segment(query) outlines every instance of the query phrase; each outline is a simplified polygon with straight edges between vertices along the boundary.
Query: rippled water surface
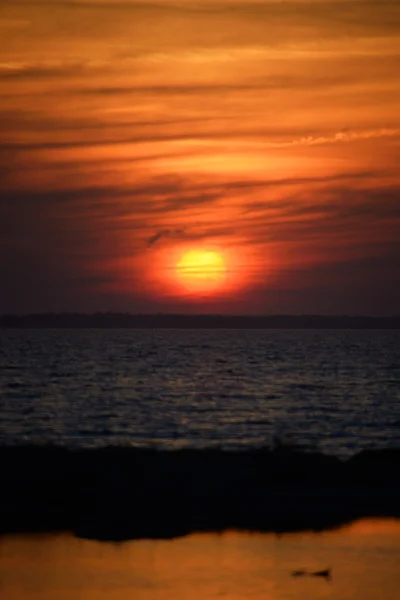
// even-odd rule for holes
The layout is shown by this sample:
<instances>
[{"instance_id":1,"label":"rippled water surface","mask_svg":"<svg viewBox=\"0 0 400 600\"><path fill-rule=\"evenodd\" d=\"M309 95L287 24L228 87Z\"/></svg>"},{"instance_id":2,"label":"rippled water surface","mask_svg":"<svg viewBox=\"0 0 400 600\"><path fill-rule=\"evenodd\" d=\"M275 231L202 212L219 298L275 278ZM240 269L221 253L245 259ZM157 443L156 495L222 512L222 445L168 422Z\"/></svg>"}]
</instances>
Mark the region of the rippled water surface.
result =
<instances>
[{"instance_id":1,"label":"rippled water surface","mask_svg":"<svg viewBox=\"0 0 400 600\"><path fill-rule=\"evenodd\" d=\"M398 444L400 439L400 331L168 330L1 330L0 335L0 441L12 443L53 441L71 446L92 446L114 443L162 447L203 446L244 447L270 443L276 435L287 441L316 443L320 449L338 454L347 454L368 446L378 447Z\"/></svg>"}]
</instances>

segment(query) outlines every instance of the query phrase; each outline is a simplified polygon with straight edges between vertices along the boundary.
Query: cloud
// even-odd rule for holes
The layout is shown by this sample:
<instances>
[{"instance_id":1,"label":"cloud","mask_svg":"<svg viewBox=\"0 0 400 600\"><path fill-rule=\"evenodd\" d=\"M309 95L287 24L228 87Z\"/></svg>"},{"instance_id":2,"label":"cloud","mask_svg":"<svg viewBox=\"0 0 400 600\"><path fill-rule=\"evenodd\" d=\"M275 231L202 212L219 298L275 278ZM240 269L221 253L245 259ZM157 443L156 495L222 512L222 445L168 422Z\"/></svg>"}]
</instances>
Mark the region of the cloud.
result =
<instances>
[{"instance_id":1,"label":"cloud","mask_svg":"<svg viewBox=\"0 0 400 600\"><path fill-rule=\"evenodd\" d=\"M255 296L248 300L249 310L265 301L274 285L269 276L280 273L286 290L294 290L299 303L313 303L312 290L321 305L332 297L336 285L342 295L357 280L359 301L380 281L386 291L397 274L395 259L386 248L394 244L400 227L400 182L398 174L400 125L396 101L400 3L359 0L324 1L166 0L104 0L3 0L2 9L6 14L0 44L7 57L0 66L0 78L5 84L0 100L1 141L0 146L0 288L11 300L63 302L69 287L75 304L90 305L100 287L123 285L133 300L163 307L162 293L156 298L136 289L159 256L176 244L212 241L234 250L243 258ZM10 15L22 27L7 26ZM139 268L150 257L145 270Z\"/></svg>"},{"instance_id":2,"label":"cloud","mask_svg":"<svg viewBox=\"0 0 400 600\"><path fill-rule=\"evenodd\" d=\"M158 243L162 238L169 237L183 236L185 234L185 230L183 229L165 229L159 231L155 234L148 238L147 243L148 246L150 247Z\"/></svg>"},{"instance_id":3,"label":"cloud","mask_svg":"<svg viewBox=\"0 0 400 600\"><path fill-rule=\"evenodd\" d=\"M94 67L85 62L75 62L71 63L67 62L51 61L32 63L28 63L11 61L0 63L0 79L5 80L33 80L45 78L51 78L49 79L68 77L73 77L83 74Z\"/></svg>"}]
</instances>

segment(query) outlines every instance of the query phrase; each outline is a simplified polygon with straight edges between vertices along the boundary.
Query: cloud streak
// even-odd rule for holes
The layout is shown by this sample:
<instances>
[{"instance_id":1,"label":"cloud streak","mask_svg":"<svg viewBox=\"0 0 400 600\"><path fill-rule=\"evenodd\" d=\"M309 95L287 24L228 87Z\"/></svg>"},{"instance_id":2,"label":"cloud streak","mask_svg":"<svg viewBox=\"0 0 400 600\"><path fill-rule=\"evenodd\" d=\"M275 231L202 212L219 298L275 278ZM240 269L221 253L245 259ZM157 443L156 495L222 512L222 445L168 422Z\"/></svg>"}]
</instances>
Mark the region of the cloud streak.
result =
<instances>
[{"instance_id":1,"label":"cloud streak","mask_svg":"<svg viewBox=\"0 0 400 600\"><path fill-rule=\"evenodd\" d=\"M390 311L400 298L396 284L400 214L398 76L400 12L399 2L370 2L363 0L289 2L228 0L215 2L173 1L146 2L6 0L2 6L0 50L5 57L0 65L0 253L0 312L30 306L58 310L66 300L77 309L140 308L184 306L186 301L170 280L172 255L185 247L210 246L222 248L232 260L232 270L239 278L230 302L244 312L272 311L279 290L288 290L284 300L286 312L335 310L331 299L337 298L337 311L363 312L363 298L371 296L370 309L377 313ZM376 286L391 293L391 299L378 301ZM226 296L220 310L230 309Z\"/></svg>"},{"instance_id":2,"label":"cloud streak","mask_svg":"<svg viewBox=\"0 0 400 600\"><path fill-rule=\"evenodd\" d=\"M148 247L154 246L156 244L163 238L170 237L181 237L185 235L185 229L165 229L159 231L153 235L148 238L147 243Z\"/></svg>"}]
</instances>

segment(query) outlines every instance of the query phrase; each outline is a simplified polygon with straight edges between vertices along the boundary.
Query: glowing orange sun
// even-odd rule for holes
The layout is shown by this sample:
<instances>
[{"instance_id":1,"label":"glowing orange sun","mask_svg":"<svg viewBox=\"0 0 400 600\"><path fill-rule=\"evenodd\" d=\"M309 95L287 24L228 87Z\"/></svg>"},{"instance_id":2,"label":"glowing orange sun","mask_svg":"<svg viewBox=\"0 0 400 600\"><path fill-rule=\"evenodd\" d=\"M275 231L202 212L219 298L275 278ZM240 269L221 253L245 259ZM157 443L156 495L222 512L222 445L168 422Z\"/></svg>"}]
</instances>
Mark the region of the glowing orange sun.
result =
<instances>
[{"instance_id":1,"label":"glowing orange sun","mask_svg":"<svg viewBox=\"0 0 400 600\"><path fill-rule=\"evenodd\" d=\"M223 286L227 271L224 259L221 253L216 251L204 250L191 250L186 252L181 256L176 265L176 273L179 281L184 288L189 291L195 293L213 293Z\"/></svg>"}]
</instances>

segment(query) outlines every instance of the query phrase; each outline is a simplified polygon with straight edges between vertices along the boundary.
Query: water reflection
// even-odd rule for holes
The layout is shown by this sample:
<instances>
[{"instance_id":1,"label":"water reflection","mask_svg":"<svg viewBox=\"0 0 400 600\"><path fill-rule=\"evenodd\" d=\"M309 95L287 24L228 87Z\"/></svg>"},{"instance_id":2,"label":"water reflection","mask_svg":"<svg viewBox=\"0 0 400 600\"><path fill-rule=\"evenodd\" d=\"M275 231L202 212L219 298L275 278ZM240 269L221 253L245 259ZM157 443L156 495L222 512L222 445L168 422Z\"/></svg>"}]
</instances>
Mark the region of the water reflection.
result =
<instances>
[{"instance_id":1,"label":"water reflection","mask_svg":"<svg viewBox=\"0 0 400 600\"><path fill-rule=\"evenodd\" d=\"M47 600L85 599L142 600L211 600L224 597L230 600L295 600L327 598L341 600L394 600L398 598L400 583L400 520L361 520L339 530L319 534L307 533L281 535L229 532L222 534L198 534L171 541L136 541L117 544L95 542L75 538L69 534L5 536L0 539L0 594L2 600L24 600L32 598ZM332 580L311 576L293 577L292 572L296 570L314 571L328 568L332 568Z\"/></svg>"}]
</instances>

